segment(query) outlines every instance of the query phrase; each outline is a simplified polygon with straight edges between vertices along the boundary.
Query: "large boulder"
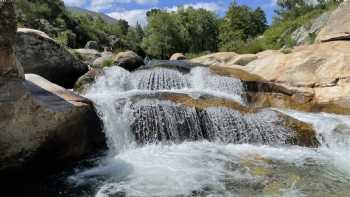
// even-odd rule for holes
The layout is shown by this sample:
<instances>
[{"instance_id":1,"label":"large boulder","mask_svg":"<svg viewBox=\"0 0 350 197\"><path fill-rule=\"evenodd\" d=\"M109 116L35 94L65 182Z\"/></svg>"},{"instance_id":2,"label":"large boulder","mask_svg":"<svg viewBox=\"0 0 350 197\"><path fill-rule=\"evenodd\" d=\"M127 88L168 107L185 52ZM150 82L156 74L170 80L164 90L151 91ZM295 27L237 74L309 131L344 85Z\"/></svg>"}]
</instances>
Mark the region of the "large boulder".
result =
<instances>
[{"instance_id":1,"label":"large boulder","mask_svg":"<svg viewBox=\"0 0 350 197\"><path fill-rule=\"evenodd\" d=\"M327 23L317 36L316 40L320 42L324 42L338 40L349 40L350 38L350 1L345 1L341 6L332 13Z\"/></svg>"},{"instance_id":2,"label":"large boulder","mask_svg":"<svg viewBox=\"0 0 350 197\"><path fill-rule=\"evenodd\" d=\"M72 88L77 79L81 76L88 71L87 65L81 62L72 54L65 48L56 42L43 32L35 30L23 28L19 28L17 32L16 45L15 44L16 55L19 61L22 65L25 73L34 73L39 75L49 80L50 81L66 88Z\"/></svg>"},{"instance_id":3,"label":"large boulder","mask_svg":"<svg viewBox=\"0 0 350 197\"><path fill-rule=\"evenodd\" d=\"M91 102L87 99L80 97L65 89L46 80L38 75L30 74L25 76L26 80L20 70L12 47L15 43L16 35L16 24L14 2L10 1L5 3L0 3L1 30L0 31L0 67L1 68L0 76L0 175L1 179L7 175L17 173L22 174L23 172L37 174L46 172L46 170L57 168L74 161L105 146L104 135L102 131L100 121Z\"/></svg>"},{"instance_id":4,"label":"large boulder","mask_svg":"<svg viewBox=\"0 0 350 197\"><path fill-rule=\"evenodd\" d=\"M207 58L200 58L201 62L210 66L213 72L223 75L239 78L246 81L257 82L256 88L250 89L253 94L251 101L260 106L264 106L285 107L307 111L312 111L316 112L321 111L344 114L350 114L350 91L349 87L350 67L350 44L344 40L297 47L287 54L277 51L267 51L257 55L259 58L251 62L244 67L234 64L229 61L223 62L221 55L216 58L214 54ZM280 88L273 88L274 91L265 91L260 88L260 82L271 84ZM237 55L233 54L231 59L236 59ZM193 61L198 62L198 58Z\"/></svg>"},{"instance_id":5,"label":"large boulder","mask_svg":"<svg viewBox=\"0 0 350 197\"><path fill-rule=\"evenodd\" d=\"M143 61L142 57L138 56L135 52L131 51L127 51L125 52L121 52L117 54L114 58L113 64L116 65L117 65L127 70L132 71L138 68L143 65L144 65L144 61Z\"/></svg>"},{"instance_id":6,"label":"large boulder","mask_svg":"<svg viewBox=\"0 0 350 197\"><path fill-rule=\"evenodd\" d=\"M90 101L52 83L37 75L31 74L26 75L26 81L16 79L8 80L1 80L0 85L1 100L0 105L0 125L1 129L0 136L0 170L16 169L26 167L32 167L36 168L42 165L47 165L51 162L56 167L62 163L69 163L97 150L104 146L104 135L102 131L100 121Z\"/></svg>"},{"instance_id":7,"label":"large boulder","mask_svg":"<svg viewBox=\"0 0 350 197\"><path fill-rule=\"evenodd\" d=\"M0 77L19 77L24 78L23 72L21 67L14 56L13 50L14 52L13 46L15 42L16 28L15 23L16 25L16 15L12 12L14 4L10 3L6 3L0 2L0 31Z\"/></svg>"}]
</instances>

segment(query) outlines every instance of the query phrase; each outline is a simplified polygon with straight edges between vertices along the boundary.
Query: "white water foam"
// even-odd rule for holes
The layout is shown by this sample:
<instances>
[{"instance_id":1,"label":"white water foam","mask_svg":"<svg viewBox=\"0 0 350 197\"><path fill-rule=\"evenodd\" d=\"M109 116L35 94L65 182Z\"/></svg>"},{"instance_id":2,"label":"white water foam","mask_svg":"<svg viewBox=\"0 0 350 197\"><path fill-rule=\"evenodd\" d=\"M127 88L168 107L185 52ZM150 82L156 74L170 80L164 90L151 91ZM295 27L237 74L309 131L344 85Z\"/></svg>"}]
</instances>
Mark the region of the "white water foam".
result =
<instances>
[{"instance_id":1,"label":"white water foam","mask_svg":"<svg viewBox=\"0 0 350 197\"><path fill-rule=\"evenodd\" d=\"M118 196L143 197L154 196L158 197L193 196L247 196L260 197L331 196L346 196L350 191L350 179L349 138L347 128L350 122L348 117L325 114L311 114L289 111L285 112L303 121L310 122L314 124L322 144L320 148L288 147L278 147L242 144L238 145L204 141L194 142L185 142L181 144L150 144L140 147L136 146L130 131L130 123L133 119L128 97L139 94L151 93L155 90L140 90L135 87L134 79L130 79L130 73L120 68L111 68L106 70L106 75L99 78L87 93L87 97L94 101L104 123L108 140L113 153L97 167L83 171L70 178L77 184L85 184L98 179L99 186L96 192L96 197ZM195 93L209 92L237 99L241 97L243 88L236 93L230 94L230 85L214 86L208 85L210 75L206 76L206 71L196 68L189 74L190 88L166 90L167 91ZM222 93L218 91L220 87L224 87ZM263 116L268 120L271 116ZM217 81L217 78L211 80Z\"/></svg>"}]
</instances>

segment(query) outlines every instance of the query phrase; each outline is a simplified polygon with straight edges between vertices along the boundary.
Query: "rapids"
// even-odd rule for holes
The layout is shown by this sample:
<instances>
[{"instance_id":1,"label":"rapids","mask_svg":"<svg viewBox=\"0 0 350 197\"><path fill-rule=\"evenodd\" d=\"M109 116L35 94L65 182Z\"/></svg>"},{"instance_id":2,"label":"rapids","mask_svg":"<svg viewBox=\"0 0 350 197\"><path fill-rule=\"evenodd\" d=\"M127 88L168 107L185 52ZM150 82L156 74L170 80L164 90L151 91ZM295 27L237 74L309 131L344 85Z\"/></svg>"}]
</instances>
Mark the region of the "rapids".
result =
<instances>
[{"instance_id":1,"label":"rapids","mask_svg":"<svg viewBox=\"0 0 350 197\"><path fill-rule=\"evenodd\" d=\"M184 72L174 69L156 67L131 73L119 67L112 67L105 70L105 74L97 79L85 96L93 100L104 124L104 129L109 147L108 155L100 158L94 167L77 169L75 173L68 178L68 183L81 190L89 188L89 196L103 197L122 196L139 197L218 196L289 197L350 196L350 117L322 113L316 114L276 109L298 119L312 124L316 130L318 139L321 144L319 148L311 148L288 145L284 143L290 132L281 126L273 124L271 120L278 118L269 110L250 115L243 115L236 111L225 108L209 108L203 111L204 118L192 108L186 108L172 102L148 97L150 95L163 92L187 94L196 99L204 94L232 100L246 106L244 87L239 80L210 73L207 67L193 67L190 72Z\"/></svg>"}]
</instances>

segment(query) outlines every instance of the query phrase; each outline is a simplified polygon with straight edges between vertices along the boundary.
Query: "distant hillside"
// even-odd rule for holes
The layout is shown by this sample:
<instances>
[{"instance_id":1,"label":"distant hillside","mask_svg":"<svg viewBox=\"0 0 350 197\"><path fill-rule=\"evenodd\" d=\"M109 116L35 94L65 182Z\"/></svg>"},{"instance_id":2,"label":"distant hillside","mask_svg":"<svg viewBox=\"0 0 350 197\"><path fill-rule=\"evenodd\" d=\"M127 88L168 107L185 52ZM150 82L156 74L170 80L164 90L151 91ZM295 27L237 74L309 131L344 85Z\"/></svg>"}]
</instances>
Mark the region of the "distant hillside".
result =
<instances>
[{"instance_id":1,"label":"distant hillside","mask_svg":"<svg viewBox=\"0 0 350 197\"><path fill-rule=\"evenodd\" d=\"M71 12L74 13L87 14L93 17L95 17L100 16L105 22L110 24L114 24L118 23L118 20L115 19L105 14L91 11L89 10L84 9L75 7L68 7L67 5L66 9Z\"/></svg>"}]
</instances>

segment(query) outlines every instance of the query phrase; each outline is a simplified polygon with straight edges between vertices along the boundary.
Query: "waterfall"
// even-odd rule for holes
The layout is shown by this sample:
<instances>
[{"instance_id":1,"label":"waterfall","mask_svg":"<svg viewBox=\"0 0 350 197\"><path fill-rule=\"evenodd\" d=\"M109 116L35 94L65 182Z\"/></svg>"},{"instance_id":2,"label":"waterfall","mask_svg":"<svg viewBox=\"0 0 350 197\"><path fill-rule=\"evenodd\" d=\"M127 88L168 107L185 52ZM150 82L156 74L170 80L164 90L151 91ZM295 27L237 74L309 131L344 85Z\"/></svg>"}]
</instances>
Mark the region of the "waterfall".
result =
<instances>
[{"instance_id":1,"label":"waterfall","mask_svg":"<svg viewBox=\"0 0 350 197\"><path fill-rule=\"evenodd\" d=\"M226 108L219 107L221 108L209 108L202 113L203 118L202 118L204 127L206 131L208 131L210 138L222 142L227 143L244 144L242 143L257 144L269 144L273 145L280 144L285 144L287 140L291 138L293 133L290 129L284 127L279 123L279 119L275 113L275 112L266 110L261 112L256 113L252 113L242 114L241 112Z\"/></svg>"},{"instance_id":2,"label":"waterfall","mask_svg":"<svg viewBox=\"0 0 350 197\"><path fill-rule=\"evenodd\" d=\"M168 101L148 100L142 100L135 103L132 107L134 112L135 120L132 124L132 131L134 131L137 141L150 144L155 143L158 141L164 141L181 142L187 140L196 140L203 139L202 131L200 127L200 123L195 109L186 107L180 106Z\"/></svg>"},{"instance_id":3,"label":"waterfall","mask_svg":"<svg viewBox=\"0 0 350 197\"><path fill-rule=\"evenodd\" d=\"M180 70L170 67L151 67L131 73L119 67L106 68L103 76L99 77L85 95L93 101L104 123L104 128L111 153L94 168L79 170L68 179L80 190L90 187L92 195L98 197L126 196L135 197L162 196L166 197L185 196L241 196L264 197L287 196L347 196L350 192L350 117L325 114L315 114L278 110L300 120L311 123L315 127L318 139L321 143L320 147L312 148L284 145L295 134L289 129L284 127L275 110L266 109L255 112L243 112L223 106L201 108L193 107L168 100L159 95L184 95L194 99L201 99L203 95L226 99L245 105L246 101L244 88L240 80L216 75L204 67L191 67L188 71Z\"/></svg>"},{"instance_id":4,"label":"waterfall","mask_svg":"<svg viewBox=\"0 0 350 197\"><path fill-rule=\"evenodd\" d=\"M170 69L162 68L152 68L154 69L146 70L140 70L133 73L131 78L134 85L137 89L153 90L176 89L180 89L189 88L190 85L189 82L179 71Z\"/></svg>"}]
</instances>

